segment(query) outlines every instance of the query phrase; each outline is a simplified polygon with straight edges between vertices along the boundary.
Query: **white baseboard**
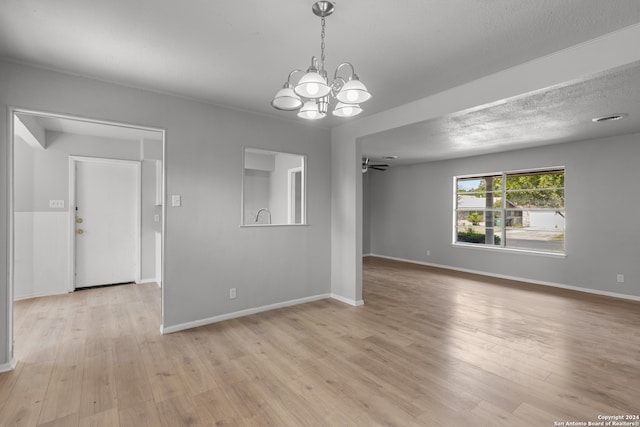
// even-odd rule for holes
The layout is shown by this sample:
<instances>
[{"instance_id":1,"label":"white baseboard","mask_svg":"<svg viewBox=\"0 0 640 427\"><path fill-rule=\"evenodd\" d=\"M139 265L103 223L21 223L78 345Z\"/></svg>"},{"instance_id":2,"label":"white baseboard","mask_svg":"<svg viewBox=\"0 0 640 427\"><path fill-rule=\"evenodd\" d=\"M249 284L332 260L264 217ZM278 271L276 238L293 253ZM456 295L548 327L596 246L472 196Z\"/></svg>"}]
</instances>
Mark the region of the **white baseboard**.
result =
<instances>
[{"instance_id":1,"label":"white baseboard","mask_svg":"<svg viewBox=\"0 0 640 427\"><path fill-rule=\"evenodd\" d=\"M291 300L273 304L247 309L199 320L166 327L161 326L161 334L167 334L193 328L207 325L223 321L255 314L262 312L310 302L331 298L331 294L322 294L314 296Z\"/></svg>"},{"instance_id":2,"label":"white baseboard","mask_svg":"<svg viewBox=\"0 0 640 427\"><path fill-rule=\"evenodd\" d=\"M158 283L157 279L155 278L145 278L147 279L143 279L137 280L135 282L136 284L149 283Z\"/></svg>"},{"instance_id":3,"label":"white baseboard","mask_svg":"<svg viewBox=\"0 0 640 427\"><path fill-rule=\"evenodd\" d=\"M332 293L330 296L331 298L352 306L360 306L364 304L364 300L354 300L346 298L337 294Z\"/></svg>"},{"instance_id":4,"label":"white baseboard","mask_svg":"<svg viewBox=\"0 0 640 427\"><path fill-rule=\"evenodd\" d=\"M62 295L70 292L68 291L52 290L50 291L49 291L34 293L23 295L14 295L14 301L17 301L29 299L33 298L50 296L57 295Z\"/></svg>"},{"instance_id":5,"label":"white baseboard","mask_svg":"<svg viewBox=\"0 0 640 427\"><path fill-rule=\"evenodd\" d=\"M514 276L498 274L488 272L445 265L430 263L407 259L376 254L370 254L370 256L393 260L415 264L428 266L450 270L465 272L491 277L499 278L552 287L582 292L599 295L612 297L636 301L640 301L640 296L631 295L593 289L573 286L552 282L543 281L532 279Z\"/></svg>"},{"instance_id":6,"label":"white baseboard","mask_svg":"<svg viewBox=\"0 0 640 427\"><path fill-rule=\"evenodd\" d=\"M15 369L16 365L16 363L15 359L12 359L9 363L1 364L0 365L0 373L7 372Z\"/></svg>"}]
</instances>

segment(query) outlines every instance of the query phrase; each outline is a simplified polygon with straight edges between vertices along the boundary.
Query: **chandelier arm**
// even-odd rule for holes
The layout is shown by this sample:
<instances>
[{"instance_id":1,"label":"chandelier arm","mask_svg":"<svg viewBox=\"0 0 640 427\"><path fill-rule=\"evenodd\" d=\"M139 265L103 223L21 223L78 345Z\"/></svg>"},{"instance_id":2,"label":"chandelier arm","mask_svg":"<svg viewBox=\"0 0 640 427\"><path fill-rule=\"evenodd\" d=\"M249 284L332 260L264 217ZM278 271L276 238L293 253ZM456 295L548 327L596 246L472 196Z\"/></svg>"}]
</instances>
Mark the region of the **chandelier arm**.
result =
<instances>
[{"instance_id":1,"label":"chandelier arm","mask_svg":"<svg viewBox=\"0 0 640 427\"><path fill-rule=\"evenodd\" d=\"M298 73L302 73L304 76L305 71L304 71L300 69L293 69L289 74L287 80L287 84L290 85L291 83L291 79L294 74L300 72Z\"/></svg>"},{"instance_id":2,"label":"chandelier arm","mask_svg":"<svg viewBox=\"0 0 640 427\"><path fill-rule=\"evenodd\" d=\"M354 75L355 75L355 70L353 65L349 62L344 62L337 66L334 76L334 80L338 78L338 74L340 70L343 66L348 66L351 68L351 72L350 77Z\"/></svg>"}]
</instances>

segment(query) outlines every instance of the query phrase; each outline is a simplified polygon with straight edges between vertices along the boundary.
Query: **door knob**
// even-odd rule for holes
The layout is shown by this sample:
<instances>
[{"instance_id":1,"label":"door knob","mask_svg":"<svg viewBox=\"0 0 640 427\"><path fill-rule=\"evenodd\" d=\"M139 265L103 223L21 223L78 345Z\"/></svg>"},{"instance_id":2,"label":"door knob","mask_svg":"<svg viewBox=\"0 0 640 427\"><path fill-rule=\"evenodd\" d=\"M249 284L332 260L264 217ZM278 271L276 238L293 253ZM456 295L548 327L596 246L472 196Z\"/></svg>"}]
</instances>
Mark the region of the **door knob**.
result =
<instances>
[{"instance_id":1,"label":"door knob","mask_svg":"<svg viewBox=\"0 0 640 427\"><path fill-rule=\"evenodd\" d=\"M77 229L76 232L79 236L80 235L84 233L85 232L81 229Z\"/></svg>"},{"instance_id":2,"label":"door knob","mask_svg":"<svg viewBox=\"0 0 640 427\"><path fill-rule=\"evenodd\" d=\"M75 223L82 223L83 221L83 219L79 217L77 217L75 221L77 222Z\"/></svg>"}]
</instances>

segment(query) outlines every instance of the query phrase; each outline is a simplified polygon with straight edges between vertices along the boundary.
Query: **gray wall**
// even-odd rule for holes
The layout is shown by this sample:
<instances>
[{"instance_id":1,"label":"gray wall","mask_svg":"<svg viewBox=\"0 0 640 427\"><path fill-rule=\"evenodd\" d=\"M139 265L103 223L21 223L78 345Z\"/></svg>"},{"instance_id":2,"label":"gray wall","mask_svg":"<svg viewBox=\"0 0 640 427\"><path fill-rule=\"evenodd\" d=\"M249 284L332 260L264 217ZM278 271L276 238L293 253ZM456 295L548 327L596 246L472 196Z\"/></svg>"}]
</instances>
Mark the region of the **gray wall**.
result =
<instances>
[{"instance_id":1,"label":"gray wall","mask_svg":"<svg viewBox=\"0 0 640 427\"><path fill-rule=\"evenodd\" d=\"M640 228L636 216L640 209L640 199L633 190L640 179L640 134L555 145L491 155L393 168L386 172L370 176L371 253L469 270L640 297ZM456 247L452 245L453 176L458 175L554 166L566 166L566 257L549 256ZM625 283L616 283L617 273L625 274Z\"/></svg>"},{"instance_id":2,"label":"gray wall","mask_svg":"<svg viewBox=\"0 0 640 427\"><path fill-rule=\"evenodd\" d=\"M265 208L269 209L269 204L270 178L271 172L261 170L249 169L245 169L244 176L244 224L252 225L257 223L268 224L268 215L264 213L257 217L259 210Z\"/></svg>"},{"instance_id":3,"label":"gray wall","mask_svg":"<svg viewBox=\"0 0 640 427\"><path fill-rule=\"evenodd\" d=\"M331 262L331 147L329 131L259 115L255 115L160 94L0 61L0 106L4 112L9 105L166 129L166 194L182 194L182 208L167 207L166 217L163 290L164 328L243 310L331 292ZM282 227L239 227L243 145L308 155L308 226ZM7 242L8 166L8 150L7 113L0 116L0 156L2 160L0 178L0 241ZM8 317L7 245L0 245L0 319L0 364L7 363ZM237 287L237 299L229 300L229 287Z\"/></svg>"}]
</instances>

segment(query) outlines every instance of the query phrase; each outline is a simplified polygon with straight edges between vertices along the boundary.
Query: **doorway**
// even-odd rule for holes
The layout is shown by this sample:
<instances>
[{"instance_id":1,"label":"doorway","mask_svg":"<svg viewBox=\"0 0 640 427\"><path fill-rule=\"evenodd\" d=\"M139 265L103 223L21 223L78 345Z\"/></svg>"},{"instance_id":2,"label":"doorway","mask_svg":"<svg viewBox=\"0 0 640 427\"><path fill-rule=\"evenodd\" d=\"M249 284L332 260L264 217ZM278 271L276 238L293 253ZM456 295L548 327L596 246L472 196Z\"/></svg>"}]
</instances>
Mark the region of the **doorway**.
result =
<instances>
[{"instance_id":1,"label":"doorway","mask_svg":"<svg viewBox=\"0 0 640 427\"><path fill-rule=\"evenodd\" d=\"M163 268L164 202L164 169L165 133L162 129L31 110L11 109L12 129L10 183L10 227L12 239L10 243L10 294L13 301L70 292L82 287L126 282L156 282L160 285ZM87 260L84 256L86 247L96 243L79 237L98 237L94 223L96 215L118 220L100 228L108 232L100 238L111 245L117 232L126 228L127 242L125 250L115 245L106 256L103 248ZM87 204L103 201L106 205L96 205L88 211L83 210ZM13 303L9 314L11 335L13 332ZM81 191L77 191L78 175L82 180ZM80 206L76 196L86 197ZM114 218L121 214L128 219ZM117 208L107 213L109 206Z\"/></svg>"}]
</instances>

